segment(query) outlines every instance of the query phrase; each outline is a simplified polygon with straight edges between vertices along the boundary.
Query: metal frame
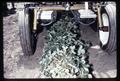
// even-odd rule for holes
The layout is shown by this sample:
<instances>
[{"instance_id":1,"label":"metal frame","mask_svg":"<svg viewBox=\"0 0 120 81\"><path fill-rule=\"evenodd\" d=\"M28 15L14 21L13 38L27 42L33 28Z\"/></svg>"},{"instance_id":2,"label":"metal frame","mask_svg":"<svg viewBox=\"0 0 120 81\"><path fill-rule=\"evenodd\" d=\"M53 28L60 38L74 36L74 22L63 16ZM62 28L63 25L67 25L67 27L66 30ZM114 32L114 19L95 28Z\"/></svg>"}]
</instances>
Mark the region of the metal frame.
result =
<instances>
[{"instance_id":1,"label":"metal frame","mask_svg":"<svg viewBox=\"0 0 120 81\"><path fill-rule=\"evenodd\" d=\"M60 5L39 5L30 7L28 8L34 9L34 23L33 21L34 24L33 29L36 30L37 30L37 26L36 28L37 24L37 20L36 22L37 18L37 11L55 11L60 10L58 11L63 10L67 10L65 11L72 10L79 10L83 9L84 10L88 10L89 8L88 2L85 2L85 4L75 4L71 6L70 6L66 4L66 6ZM98 3L96 3L97 12L98 22L99 27L103 27L102 23L101 14L101 8L102 4Z\"/></svg>"}]
</instances>

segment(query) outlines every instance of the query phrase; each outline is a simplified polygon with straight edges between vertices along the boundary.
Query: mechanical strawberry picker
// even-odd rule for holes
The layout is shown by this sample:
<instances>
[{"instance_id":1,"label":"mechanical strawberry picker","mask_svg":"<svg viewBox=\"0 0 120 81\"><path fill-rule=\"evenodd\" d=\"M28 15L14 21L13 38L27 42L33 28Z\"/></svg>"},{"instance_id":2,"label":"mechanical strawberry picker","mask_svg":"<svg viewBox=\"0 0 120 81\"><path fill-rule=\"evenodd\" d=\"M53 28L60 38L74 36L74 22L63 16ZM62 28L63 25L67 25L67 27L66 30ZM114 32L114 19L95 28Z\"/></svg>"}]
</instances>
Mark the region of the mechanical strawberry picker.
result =
<instances>
[{"instance_id":1,"label":"mechanical strawberry picker","mask_svg":"<svg viewBox=\"0 0 120 81\"><path fill-rule=\"evenodd\" d=\"M105 51L109 53L113 52L116 48L116 7L114 3L114 2L86 2L82 2L79 1L75 2L34 2L24 3L19 6L19 18L18 16L20 31L20 36L21 44L24 54L28 56L33 55L36 49L36 45L38 32L42 28L50 27L47 31L47 36L45 37L46 41L44 45L42 58L40 62L40 68L41 78L85 78L92 77L90 71L90 65L87 60L88 54L87 50L90 46L88 43L83 41L80 37L80 26L77 25L86 25L93 26L97 31L99 35L99 39L101 48Z\"/></svg>"},{"instance_id":2,"label":"mechanical strawberry picker","mask_svg":"<svg viewBox=\"0 0 120 81\"><path fill-rule=\"evenodd\" d=\"M116 7L114 3L115 2L92 2L88 1L90 2L28 2L24 3L19 6L19 21L20 33L21 43L23 50L23 51L25 55L33 55L35 51L36 47L36 43L37 39L36 40L37 31L38 31L40 27L45 27L50 25L56 22L59 17L59 12L71 12L76 23L86 25L91 25L91 27L94 23L95 28L98 30L100 43L101 48L105 51L109 53L110 53L116 49Z\"/></svg>"}]
</instances>

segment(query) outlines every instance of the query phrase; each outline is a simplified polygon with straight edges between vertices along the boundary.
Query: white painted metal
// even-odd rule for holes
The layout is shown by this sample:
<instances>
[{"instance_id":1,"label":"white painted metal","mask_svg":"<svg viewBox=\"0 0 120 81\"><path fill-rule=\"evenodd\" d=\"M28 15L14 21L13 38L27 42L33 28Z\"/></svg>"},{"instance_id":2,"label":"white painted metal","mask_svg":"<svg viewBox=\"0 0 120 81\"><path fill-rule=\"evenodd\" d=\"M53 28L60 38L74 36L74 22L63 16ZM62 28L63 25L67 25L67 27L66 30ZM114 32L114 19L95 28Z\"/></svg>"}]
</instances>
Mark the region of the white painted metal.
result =
<instances>
[{"instance_id":1,"label":"white painted metal","mask_svg":"<svg viewBox=\"0 0 120 81\"><path fill-rule=\"evenodd\" d=\"M88 10L88 2L85 2L85 10Z\"/></svg>"},{"instance_id":2,"label":"white painted metal","mask_svg":"<svg viewBox=\"0 0 120 81\"><path fill-rule=\"evenodd\" d=\"M96 18L96 14L91 10L89 9L88 2L85 2L85 9L81 9L77 11L80 13L80 18Z\"/></svg>"},{"instance_id":3,"label":"white painted metal","mask_svg":"<svg viewBox=\"0 0 120 81\"><path fill-rule=\"evenodd\" d=\"M40 20L41 19L51 20L52 19L52 15L53 11L42 11L40 16Z\"/></svg>"},{"instance_id":4,"label":"white painted metal","mask_svg":"<svg viewBox=\"0 0 120 81\"><path fill-rule=\"evenodd\" d=\"M110 31L106 32L104 30L104 32L101 30L99 30L100 41L101 41L103 45L107 44L107 43L109 39L109 32ZM106 13L102 14L103 27L104 26L108 26L109 27L109 21L108 17ZM109 28L107 29L109 30Z\"/></svg>"},{"instance_id":5,"label":"white painted metal","mask_svg":"<svg viewBox=\"0 0 120 81\"><path fill-rule=\"evenodd\" d=\"M80 13L80 18L96 18L96 14L92 11L89 9L87 10L81 9L77 11Z\"/></svg>"},{"instance_id":6,"label":"white painted metal","mask_svg":"<svg viewBox=\"0 0 120 81\"><path fill-rule=\"evenodd\" d=\"M12 3L11 2L7 2L7 7L8 9L12 9Z\"/></svg>"},{"instance_id":7,"label":"white painted metal","mask_svg":"<svg viewBox=\"0 0 120 81\"><path fill-rule=\"evenodd\" d=\"M65 10L68 11L70 7L69 3L67 3L66 6Z\"/></svg>"}]
</instances>

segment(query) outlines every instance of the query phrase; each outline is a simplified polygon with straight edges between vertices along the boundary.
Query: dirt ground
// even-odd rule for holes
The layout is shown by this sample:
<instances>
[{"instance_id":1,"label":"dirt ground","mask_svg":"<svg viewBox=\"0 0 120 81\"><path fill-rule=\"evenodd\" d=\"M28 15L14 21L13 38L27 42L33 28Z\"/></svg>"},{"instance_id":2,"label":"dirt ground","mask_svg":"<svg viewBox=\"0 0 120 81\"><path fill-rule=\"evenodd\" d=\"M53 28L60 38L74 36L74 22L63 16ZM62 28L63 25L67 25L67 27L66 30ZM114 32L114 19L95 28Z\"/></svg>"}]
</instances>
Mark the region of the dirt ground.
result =
<instances>
[{"instance_id":1,"label":"dirt ground","mask_svg":"<svg viewBox=\"0 0 120 81\"><path fill-rule=\"evenodd\" d=\"M39 67L40 66L39 63L40 57L42 54L42 50L44 41L43 37L45 33L45 31L40 34L39 35L38 41L37 44L37 48L35 54L33 56L27 57L24 56L21 48L19 35L18 18L17 20L18 15L17 13L3 18L3 23L4 47L4 54L3 52L4 60L4 78L40 78ZM102 51L99 47L99 43L98 39L97 32L95 32L89 27L85 27L81 26L82 32L80 32L84 35L82 35L83 39L88 40L90 40L92 42L93 46L88 50L90 54L89 55L89 60L91 64L93 64L94 71L93 72L94 76L97 78L111 78L116 77L116 52L110 55Z\"/></svg>"},{"instance_id":2,"label":"dirt ground","mask_svg":"<svg viewBox=\"0 0 120 81\"><path fill-rule=\"evenodd\" d=\"M99 39L98 32L93 31L90 27L81 26L82 33L80 34L82 34L82 38L87 41L91 41L93 45L92 45L90 49L88 50L90 54L89 55L89 63L92 64L93 64L93 70L94 68L93 73L93 75L97 78L115 78L117 75L117 69L116 71L117 65L117 59L116 55L117 57L116 51L110 54L107 53L102 50L99 45Z\"/></svg>"}]
</instances>

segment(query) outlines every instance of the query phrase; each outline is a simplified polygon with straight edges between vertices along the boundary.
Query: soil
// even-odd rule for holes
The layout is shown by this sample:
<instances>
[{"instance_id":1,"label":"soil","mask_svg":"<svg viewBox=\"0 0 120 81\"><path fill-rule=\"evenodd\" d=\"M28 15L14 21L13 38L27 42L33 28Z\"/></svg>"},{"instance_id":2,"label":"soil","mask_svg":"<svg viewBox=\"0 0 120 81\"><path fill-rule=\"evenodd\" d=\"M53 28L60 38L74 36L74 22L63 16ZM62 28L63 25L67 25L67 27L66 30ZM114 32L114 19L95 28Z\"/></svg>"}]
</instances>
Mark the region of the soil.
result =
<instances>
[{"instance_id":1,"label":"soil","mask_svg":"<svg viewBox=\"0 0 120 81\"><path fill-rule=\"evenodd\" d=\"M110 54L107 53L100 48L99 44L99 40L98 36L99 38L98 32L93 31L91 28L92 27L86 27L88 26L84 27L86 26L81 26L81 28L82 32L81 32L83 40L90 41L92 42L92 46L91 47L88 51L89 53L89 63L93 65L93 75L97 78L115 78L117 75L117 68L116 70L117 66L117 59L116 55L117 57L116 51L115 51Z\"/></svg>"},{"instance_id":2,"label":"soil","mask_svg":"<svg viewBox=\"0 0 120 81\"><path fill-rule=\"evenodd\" d=\"M42 49L44 45L44 41L45 41L43 37L46 33L44 30L43 32L39 34L38 38L37 47L35 54L29 57L23 55L22 49L20 43L19 32L18 21L17 16L18 18L18 13L5 17L3 17L3 23L4 47L4 54L3 52L4 60L4 78L40 78L39 67L39 61L42 54ZM112 54L108 54L100 49L99 44L97 32L95 32L89 27L81 26L81 32L83 39L87 41L88 40L92 42L93 46L88 50L90 54L89 55L89 60L92 65L93 63L93 69L94 67L93 74L96 78L112 78L116 77L116 52L115 52Z\"/></svg>"}]
</instances>

